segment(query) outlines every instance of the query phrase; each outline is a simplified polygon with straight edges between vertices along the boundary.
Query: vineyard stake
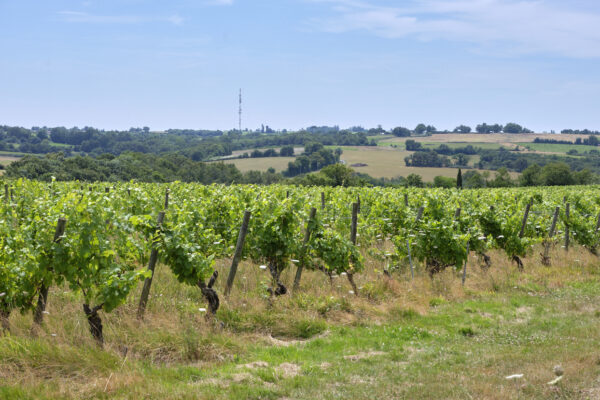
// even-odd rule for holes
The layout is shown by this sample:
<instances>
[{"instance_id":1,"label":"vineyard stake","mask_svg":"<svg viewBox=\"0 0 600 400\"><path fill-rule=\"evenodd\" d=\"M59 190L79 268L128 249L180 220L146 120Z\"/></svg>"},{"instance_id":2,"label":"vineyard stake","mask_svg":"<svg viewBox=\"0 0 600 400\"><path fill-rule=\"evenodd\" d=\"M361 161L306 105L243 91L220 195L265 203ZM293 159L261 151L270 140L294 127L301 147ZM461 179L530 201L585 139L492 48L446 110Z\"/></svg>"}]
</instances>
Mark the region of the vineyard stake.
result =
<instances>
[{"instance_id":1,"label":"vineyard stake","mask_svg":"<svg viewBox=\"0 0 600 400\"><path fill-rule=\"evenodd\" d=\"M598 215L597 222L595 230L596 234L600 229L600 212Z\"/></svg>"},{"instance_id":2,"label":"vineyard stake","mask_svg":"<svg viewBox=\"0 0 600 400\"><path fill-rule=\"evenodd\" d=\"M414 270L411 253L409 241L407 238L406 243L409 261L410 268L411 274L411 280L414 280Z\"/></svg>"},{"instance_id":3,"label":"vineyard stake","mask_svg":"<svg viewBox=\"0 0 600 400\"><path fill-rule=\"evenodd\" d=\"M170 192L169 188L167 188L165 194L165 196L164 209L167 210L169 206L169 192Z\"/></svg>"},{"instance_id":4,"label":"vineyard stake","mask_svg":"<svg viewBox=\"0 0 600 400\"><path fill-rule=\"evenodd\" d=\"M147 278L144 282L144 284L138 307L137 316L138 319L143 319L153 278L155 268L158 258L158 249L156 243L153 241L151 254L148 266L148 270L151 272L151 276ZM164 220L165 216L165 212L163 211L158 214L157 225L158 229L160 229Z\"/></svg>"},{"instance_id":5,"label":"vineyard stake","mask_svg":"<svg viewBox=\"0 0 600 400\"><path fill-rule=\"evenodd\" d=\"M321 209L325 209L325 193L323 192L321 192Z\"/></svg>"},{"instance_id":6,"label":"vineyard stake","mask_svg":"<svg viewBox=\"0 0 600 400\"><path fill-rule=\"evenodd\" d=\"M527 221L531 206L531 203L528 203L526 207L522 223L521 229L519 234L519 238L522 238L524 235Z\"/></svg>"},{"instance_id":7,"label":"vineyard stake","mask_svg":"<svg viewBox=\"0 0 600 400\"><path fill-rule=\"evenodd\" d=\"M305 255L308 243L310 239L311 233L311 226L316 216L316 208L312 207L310 211L309 218L306 228L305 233L302 251L302 255L296 273L293 286L293 292L295 293L299 286L304 265L305 261Z\"/></svg>"},{"instance_id":8,"label":"vineyard stake","mask_svg":"<svg viewBox=\"0 0 600 400\"><path fill-rule=\"evenodd\" d=\"M225 296L229 296L232 287L239 263L241 258L246 235L247 233L251 212L246 210L244 213L242 224L239 233L237 241L234 255L230 269L224 293Z\"/></svg>"},{"instance_id":9,"label":"vineyard stake","mask_svg":"<svg viewBox=\"0 0 600 400\"><path fill-rule=\"evenodd\" d=\"M461 207L457 208L454 216L454 221L458 220L458 219L460 216L461 212L461 208L459 208Z\"/></svg>"},{"instance_id":10,"label":"vineyard stake","mask_svg":"<svg viewBox=\"0 0 600 400\"><path fill-rule=\"evenodd\" d=\"M413 265L411 253L409 240L407 238L406 243L408 256L411 274L411 280L414 280L414 267ZM424 209L422 205L418 210L418 211L417 215L415 219L415 223L418 223L422 216Z\"/></svg>"},{"instance_id":11,"label":"vineyard stake","mask_svg":"<svg viewBox=\"0 0 600 400\"><path fill-rule=\"evenodd\" d=\"M358 195L357 198L357 205L358 205L357 209L357 213L360 213L361 207L361 202L360 195Z\"/></svg>"},{"instance_id":12,"label":"vineyard stake","mask_svg":"<svg viewBox=\"0 0 600 400\"><path fill-rule=\"evenodd\" d=\"M467 257L466 258L463 268L462 281L463 288L466 280L466 273L468 260L469 254L470 247L469 249L470 242L468 240L466 248Z\"/></svg>"},{"instance_id":13,"label":"vineyard stake","mask_svg":"<svg viewBox=\"0 0 600 400\"><path fill-rule=\"evenodd\" d=\"M542 256L542 263L545 265L549 266L550 264L549 254L550 244L550 240L554 235L560 207L559 209L558 205L555 209L550 229L548 235L548 237L544 244L544 253Z\"/></svg>"},{"instance_id":14,"label":"vineyard stake","mask_svg":"<svg viewBox=\"0 0 600 400\"><path fill-rule=\"evenodd\" d=\"M7 184L4 185L5 191L5 199L4 199L7 204L9 201L9 185Z\"/></svg>"},{"instance_id":15,"label":"vineyard stake","mask_svg":"<svg viewBox=\"0 0 600 400\"><path fill-rule=\"evenodd\" d=\"M566 218L565 227L565 251L568 251L569 247L569 228L570 208L570 202L566 204L565 214Z\"/></svg>"},{"instance_id":16,"label":"vineyard stake","mask_svg":"<svg viewBox=\"0 0 600 400\"><path fill-rule=\"evenodd\" d=\"M352 203L352 213L351 236L351 241L353 245L356 245L357 237L357 230L358 210L359 206L358 203ZM347 272L347 277L353 289L355 296L358 296L358 290L354 281L353 277L353 273ZM353 261L355 260L350 260Z\"/></svg>"},{"instance_id":17,"label":"vineyard stake","mask_svg":"<svg viewBox=\"0 0 600 400\"><path fill-rule=\"evenodd\" d=\"M46 308L49 287L47 286L45 282L42 282L39 295L37 305L34 314L34 323L39 326L43 323L43 318L44 312ZM59 218L57 224L53 240L54 243L59 243L64 235L66 224L66 218Z\"/></svg>"},{"instance_id":18,"label":"vineyard stake","mask_svg":"<svg viewBox=\"0 0 600 400\"><path fill-rule=\"evenodd\" d=\"M406 192L404 195L404 202L406 207L408 207L408 195Z\"/></svg>"}]
</instances>

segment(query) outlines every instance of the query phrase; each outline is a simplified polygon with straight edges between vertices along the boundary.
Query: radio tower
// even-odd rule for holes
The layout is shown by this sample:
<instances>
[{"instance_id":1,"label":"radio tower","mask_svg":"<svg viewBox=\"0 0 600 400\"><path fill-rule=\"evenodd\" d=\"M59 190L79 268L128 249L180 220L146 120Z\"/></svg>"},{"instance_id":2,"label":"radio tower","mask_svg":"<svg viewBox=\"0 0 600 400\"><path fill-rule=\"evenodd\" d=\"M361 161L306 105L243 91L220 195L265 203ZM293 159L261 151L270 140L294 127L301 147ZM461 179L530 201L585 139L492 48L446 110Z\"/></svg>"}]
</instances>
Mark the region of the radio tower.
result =
<instances>
[{"instance_id":1,"label":"radio tower","mask_svg":"<svg viewBox=\"0 0 600 400\"><path fill-rule=\"evenodd\" d=\"M242 91L240 87L239 96L239 131L241 134L242 130Z\"/></svg>"}]
</instances>

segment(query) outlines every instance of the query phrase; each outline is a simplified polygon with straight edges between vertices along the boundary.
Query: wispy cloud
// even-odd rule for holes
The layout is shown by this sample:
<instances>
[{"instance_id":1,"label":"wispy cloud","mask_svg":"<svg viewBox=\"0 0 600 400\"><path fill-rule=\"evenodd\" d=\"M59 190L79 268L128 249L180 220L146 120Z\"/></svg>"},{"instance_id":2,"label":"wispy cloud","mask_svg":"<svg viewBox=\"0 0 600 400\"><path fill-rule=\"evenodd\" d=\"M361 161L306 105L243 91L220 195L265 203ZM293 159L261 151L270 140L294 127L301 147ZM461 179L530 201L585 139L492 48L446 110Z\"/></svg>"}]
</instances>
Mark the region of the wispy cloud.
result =
<instances>
[{"instance_id":1,"label":"wispy cloud","mask_svg":"<svg viewBox=\"0 0 600 400\"><path fill-rule=\"evenodd\" d=\"M338 33L361 30L386 38L416 37L421 40L447 40L468 42L494 51L498 50L513 53L544 53L569 57L588 58L600 57L600 12L577 10L576 6L566 3L559 7L545 0L415 0L406 7L381 6L371 1L349 0L309 0L309 1L329 4L333 16L325 18L313 19L311 24L321 30Z\"/></svg>"},{"instance_id":2,"label":"wispy cloud","mask_svg":"<svg viewBox=\"0 0 600 400\"><path fill-rule=\"evenodd\" d=\"M61 11L57 13L65 22L80 23L111 24L136 24L154 22L166 22L175 25L182 25L185 19L177 14L166 17L153 17L133 15L99 15L76 11Z\"/></svg>"},{"instance_id":3,"label":"wispy cloud","mask_svg":"<svg viewBox=\"0 0 600 400\"><path fill-rule=\"evenodd\" d=\"M233 5L234 1L235 0L207 0L206 3L206 4L211 5L219 5L224 6Z\"/></svg>"}]
</instances>

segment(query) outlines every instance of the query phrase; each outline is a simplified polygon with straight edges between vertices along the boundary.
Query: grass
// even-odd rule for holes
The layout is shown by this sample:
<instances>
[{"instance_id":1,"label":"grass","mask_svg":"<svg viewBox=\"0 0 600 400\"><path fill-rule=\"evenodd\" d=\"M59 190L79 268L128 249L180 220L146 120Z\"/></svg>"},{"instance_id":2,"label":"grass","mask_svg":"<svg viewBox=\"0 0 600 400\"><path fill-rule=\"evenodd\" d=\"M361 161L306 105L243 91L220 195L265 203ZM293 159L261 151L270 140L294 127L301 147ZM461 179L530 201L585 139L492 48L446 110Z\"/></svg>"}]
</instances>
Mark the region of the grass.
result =
<instances>
[{"instance_id":1,"label":"grass","mask_svg":"<svg viewBox=\"0 0 600 400\"><path fill-rule=\"evenodd\" d=\"M471 257L464 289L457 272L448 270L431 280L418 268L414 282L404 267L393 273L393 280L382 276L380 262L367 257L366 271L356 277L361 293L359 297L348 294L349 282L339 277L331 287L323 273L306 271L301 292L272 300L263 295L268 275L246 261L241 264L231 298L223 300L215 322L207 321L197 308L205 306L198 289L179 285L163 264L158 268L145 321L140 323L134 317L138 293L111 315L103 315L107 345L103 351L93 345L80 309L80 297L65 288L52 288L45 325L35 336L31 332L31 315L12 315L12 333L0 338L0 399L229 399L252 398L272 399L473 398L499 399L596 398L600 392L598 381L600 357L600 284L597 258L577 247L566 254L559 248L552 253L553 268L540 265L537 248L525 261L525 272L519 273L502 254L492 253L493 267L487 272L480 269L476 257ZM546 384L554 378L553 366L559 364L565 369L565 377L556 387ZM221 294L229 260L219 261L220 277L216 289ZM291 283L294 271L285 271L284 282ZM523 378L513 381L504 377L523 373Z\"/></svg>"}]
</instances>

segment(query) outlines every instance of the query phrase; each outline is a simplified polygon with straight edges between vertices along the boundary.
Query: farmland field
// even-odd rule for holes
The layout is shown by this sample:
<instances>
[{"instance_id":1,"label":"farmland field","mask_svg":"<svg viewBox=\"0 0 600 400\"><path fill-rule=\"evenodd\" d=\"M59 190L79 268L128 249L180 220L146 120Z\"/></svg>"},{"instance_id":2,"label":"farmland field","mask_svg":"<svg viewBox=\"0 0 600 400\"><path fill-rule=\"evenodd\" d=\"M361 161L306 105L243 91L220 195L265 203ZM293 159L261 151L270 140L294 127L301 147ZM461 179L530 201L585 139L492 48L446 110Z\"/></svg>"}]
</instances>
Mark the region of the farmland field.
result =
<instances>
[{"instance_id":1,"label":"farmland field","mask_svg":"<svg viewBox=\"0 0 600 400\"><path fill-rule=\"evenodd\" d=\"M598 393L600 329L600 282L596 250L600 240L597 224L600 208L594 187L465 190L356 188L307 188L287 186L103 183L92 184L22 181L1 181L12 189L9 198L0 192L0 214L6 223L0 225L0 315L5 334L0 337L0 395L1 399L108 398L136 399L341 398L594 398ZM229 297L223 295L243 210L251 211L243 257ZM147 268L150 251L157 251L158 261L143 321L137 318L144 279L151 277ZM40 284L50 288L42 321L36 324L32 319ZM205 281L210 276L219 278L207 286L222 299L214 314L208 311ZM276 283L292 291L277 297L267 290ZM298 264L305 267L298 289L293 286ZM565 375L551 385L557 364ZM302 246L306 226L312 231L306 247ZM84 314L81 307L98 306L100 311ZM104 335L99 342L97 319L101 317ZM59 218L64 218L64 233L56 235ZM166 213L160 226L154 222L159 210ZM307 225L311 207L316 208L312 222Z\"/></svg>"},{"instance_id":2,"label":"farmland field","mask_svg":"<svg viewBox=\"0 0 600 400\"><path fill-rule=\"evenodd\" d=\"M437 176L442 176L455 178L458 170L457 168L438 168L416 167L406 167L404 158L413 153L405 150L386 148L363 146L365 147L343 147L344 152L341 156L341 160L358 172L365 173L377 178L385 177L390 178L401 176L405 177L413 173L420 175L425 182L431 182ZM478 156L471 156L471 164L478 160ZM367 164L367 166L352 167L353 164ZM513 178L519 175L516 173L510 173ZM480 172L486 172L483 170L476 170ZM493 175L494 171L489 172Z\"/></svg>"},{"instance_id":3,"label":"farmland field","mask_svg":"<svg viewBox=\"0 0 600 400\"><path fill-rule=\"evenodd\" d=\"M540 143L520 143L521 146L533 151L545 153L551 153L558 154L565 153L571 150L575 150L580 153L583 153L592 150L598 150L597 146L574 145L564 144Z\"/></svg>"},{"instance_id":4,"label":"farmland field","mask_svg":"<svg viewBox=\"0 0 600 400\"><path fill-rule=\"evenodd\" d=\"M221 161L228 164L234 164L240 171L244 172L252 170L261 171L266 171L271 167L280 172L288 168L288 162L292 162L296 159L293 157L262 157L258 158L250 158L227 160Z\"/></svg>"}]
</instances>

